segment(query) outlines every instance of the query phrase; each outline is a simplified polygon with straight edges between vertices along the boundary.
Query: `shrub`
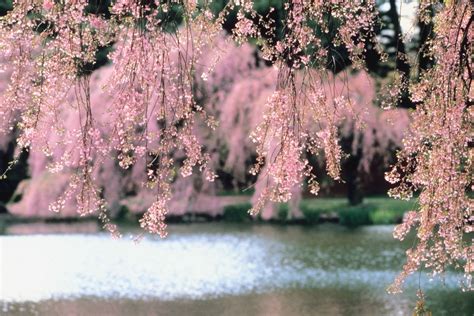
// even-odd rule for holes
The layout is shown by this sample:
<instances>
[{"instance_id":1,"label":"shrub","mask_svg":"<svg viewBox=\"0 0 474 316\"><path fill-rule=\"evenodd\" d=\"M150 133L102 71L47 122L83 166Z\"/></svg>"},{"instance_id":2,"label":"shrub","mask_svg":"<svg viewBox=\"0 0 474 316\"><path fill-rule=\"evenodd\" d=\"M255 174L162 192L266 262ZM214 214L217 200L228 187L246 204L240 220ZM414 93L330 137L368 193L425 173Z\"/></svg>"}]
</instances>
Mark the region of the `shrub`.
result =
<instances>
[{"instance_id":1,"label":"shrub","mask_svg":"<svg viewBox=\"0 0 474 316\"><path fill-rule=\"evenodd\" d=\"M311 199L303 200L300 205L300 208L305 217L305 221L310 224L315 224L321 221L321 217L323 214L336 213L336 214L343 208L347 208L347 203L346 199L342 198L318 198L316 199Z\"/></svg>"},{"instance_id":2,"label":"shrub","mask_svg":"<svg viewBox=\"0 0 474 316\"><path fill-rule=\"evenodd\" d=\"M308 203L301 203L300 208L304 216L305 221L310 224L314 224L319 222L321 214L321 213L325 212L321 209L316 207L315 206Z\"/></svg>"},{"instance_id":3,"label":"shrub","mask_svg":"<svg viewBox=\"0 0 474 316\"><path fill-rule=\"evenodd\" d=\"M247 202L248 203L244 203L229 205L224 207L223 215L223 219L226 221L233 222L243 222L251 219L250 214L249 216L248 211L251 207L251 204Z\"/></svg>"},{"instance_id":4,"label":"shrub","mask_svg":"<svg viewBox=\"0 0 474 316\"><path fill-rule=\"evenodd\" d=\"M289 207L287 203L282 203L278 205L277 214L277 220L280 221L284 222L287 221L289 209Z\"/></svg>"},{"instance_id":5,"label":"shrub","mask_svg":"<svg viewBox=\"0 0 474 316\"><path fill-rule=\"evenodd\" d=\"M377 210L369 214L372 223L377 225L382 224L394 224L400 222L401 217L400 216L397 211L381 210Z\"/></svg>"},{"instance_id":6,"label":"shrub","mask_svg":"<svg viewBox=\"0 0 474 316\"><path fill-rule=\"evenodd\" d=\"M365 204L358 206L349 206L342 209L337 213L339 213L340 223L345 226L354 227L362 225L366 225L373 224L370 217L370 213L374 210L374 206L369 204Z\"/></svg>"}]
</instances>

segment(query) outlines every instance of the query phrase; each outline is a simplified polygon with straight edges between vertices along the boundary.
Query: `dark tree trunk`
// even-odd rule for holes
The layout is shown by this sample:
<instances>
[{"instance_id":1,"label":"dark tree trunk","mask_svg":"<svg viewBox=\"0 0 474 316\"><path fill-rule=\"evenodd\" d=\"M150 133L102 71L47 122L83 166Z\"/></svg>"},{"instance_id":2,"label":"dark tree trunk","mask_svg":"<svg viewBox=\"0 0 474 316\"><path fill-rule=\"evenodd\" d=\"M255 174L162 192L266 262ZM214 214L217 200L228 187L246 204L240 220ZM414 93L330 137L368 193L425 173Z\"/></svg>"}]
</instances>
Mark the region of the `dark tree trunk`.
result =
<instances>
[{"instance_id":1,"label":"dark tree trunk","mask_svg":"<svg viewBox=\"0 0 474 316\"><path fill-rule=\"evenodd\" d=\"M396 2L395 0L390 0L390 8L387 13L393 25L394 31L394 38L397 51L396 62L396 69L409 78L410 72L410 66L405 57L406 53L406 49L404 43L402 39L403 36L399 20L399 16L397 11Z\"/></svg>"},{"instance_id":2,"label":"dark tree trunk","mask_svg":"<svg viewBox=\"0 0 474 316\"><path fill-rule=\"evenodd\" d=\"M24 151L20 154L18 162L6 173L6 179L0 179L0 202L6 203L10 200L14 193L17 187L20 182L28 177L28 167L27 162L28 156L28 152ZM8 144L5 151L0 150L0 174L2 174L9 168L9 163L13 160L14 156L15 148L15 142L13 138Z\"/></svg>"},{"instance_id":3,"label":"dark tree trunk","mask_svg":"<svg viewBox=\"0 0 474 316\"><path fill-rule=\"evenodd\" d=\"M362 157L362 151L359 147L356 153L351 152L353 139L353 135L349 136L351 137L341 139L341 143L343 151L350 154L348 158L343 161L342 168L342 175L343 179L346 183L347 193L347 197L350 205L357 205L362 203L364 195L362 182L360 176L359 167Z\"/></svg>"},{"instance_id":4,"label":"dark tree trunk","mask_svg":"<svg viewBox=\"0 0 474 316\"><path fill-rule=\"evenodd\" d=\"M400 93L401 97L397 105L398 107L407 108L414 108L415 106L411 100L408 87L410 76L410 65L408 62L406 54L406 49L403 40L403 36L399 20L399 16L397 11L396 0L389 0L390 8L387 14L393 25L394 33L394 37L396 52L396 69L402 76L402 84Z\"/></svg>"},{"instance_id":5,"label":"dark tree trunk","mask_svg":"<svg viewBox=\"0 0 474 316\"><path fill-rule=\"evenodd\" d=\"M432 67L433 63L432 59L427 55L429 46L427 41L431 40L433 33L433 22L431 19L427 23L420 21L418 22L418 26L420 30L419 39L419 49L418 72L418 80L422 72ZM427 8L430 18L433 18L434 13L432 5Z\"/></svg>"},{"instance_id":6,"label":"dark tree trunk","mask_svg":"<svg viewBox=\"0 0 474 316\"><path fill-rule=\"evenodd\" d=\"M362 203L364 195L361 181L359 173L358 166L360 162L360 157L355 156L351 156L348 160L346 164L346 175L345 180L347 184L347 197L350 205L357 205Z\"/></svg>"}]
</instances>

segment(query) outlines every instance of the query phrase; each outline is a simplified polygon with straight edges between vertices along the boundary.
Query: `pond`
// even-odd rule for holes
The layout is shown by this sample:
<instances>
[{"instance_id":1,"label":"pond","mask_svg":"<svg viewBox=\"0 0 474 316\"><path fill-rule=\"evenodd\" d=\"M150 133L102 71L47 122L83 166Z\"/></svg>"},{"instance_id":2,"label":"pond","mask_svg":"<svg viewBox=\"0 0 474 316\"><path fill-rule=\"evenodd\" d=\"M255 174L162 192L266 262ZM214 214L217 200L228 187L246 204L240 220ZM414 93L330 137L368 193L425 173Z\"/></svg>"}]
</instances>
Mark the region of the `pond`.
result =
<instances>
[{"instance_id":1,"label":"pond","mask_svg":"<svg viewBox=\"0 0 474 316\"><path fill-rule=\"evenodd\" d=\"M404 251L410 241L402 244L392 238L392 226L374 226L350 229L328 224L316 226L290 226L247 224L205 223L170 225L168 239L146 237L136 244L131 236L137 231L123 227L124 238L115 240L105 233L99 232L95 223L74 224L25 224L6 227L0 238L0 314L5 315L411 315L416 299L416 291L420 285L426 293L428 306L435 315L474 315L474 293L463 293L459 287L460 275L450 271L441 279L430 280L425 274L416 274L407 281L404 293L390 296L385 290L400 270L404 260Z\"/></svg>"}]
</instances>

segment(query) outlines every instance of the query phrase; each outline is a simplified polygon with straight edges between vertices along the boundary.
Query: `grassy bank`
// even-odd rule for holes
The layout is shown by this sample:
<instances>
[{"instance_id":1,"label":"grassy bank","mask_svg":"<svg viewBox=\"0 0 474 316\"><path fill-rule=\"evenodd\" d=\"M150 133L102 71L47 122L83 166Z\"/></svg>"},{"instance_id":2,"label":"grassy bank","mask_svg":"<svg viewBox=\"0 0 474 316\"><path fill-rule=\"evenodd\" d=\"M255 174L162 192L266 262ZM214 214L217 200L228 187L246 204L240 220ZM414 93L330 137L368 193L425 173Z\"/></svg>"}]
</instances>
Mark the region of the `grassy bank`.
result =
<instances>
[{"instance_id":1,"label":"grassy bank","mask_svg":"<svg viewBox=\"0 0 474 316\"><path fill-rule=\"evenodd\" d=\"M346 226L354 226L378 224L393 224L400 223L405 212L416 208L416 199L409 201L396 200L386 197L371 197L365 198L362 204L355 206L349 206L346 198L326 198L304 199L299 206L304 216L303 218L288 218L288 204L280 204L278 207L276 217L268 222L284 224L306 224L311 225L326 222L336 222ZM184 216L167 216L167 223L184 223L213 221L238 222L250 222L254 221L247 212L251 207L250 202L242 202L241 198L241 202L235 201L232 204L225 206L223 214L216 217L204 214L187 214ZM97 220L93 217L89 218L31 218L19 217L6 213L0 215L0 228L8 224L17 223L46 222L71 222ZM137 220L141 217L141 214L132 214L128 210L118 214L114 221L120 223L131 223L136 224Z\"/></svg>"},{"instance_id":2,"label":"grassy bank","mask_svg":"<svg viewBox=\"0 0 474 316\"><path fill-rule=\"evenodd\" d=\"M288 205L282 203L278 208L277 218L272 221L283 223L291 223L314 224L330 221L337 222L347 226L353 226L377 224L393 224L400 223L405 212L416 208L416 200L408 201L395 200L387 197L371 197L365 198L362 204L355 206L349 206L346 198L326 198L306 199L301 202L300 208L305 217L301 219L288 219ZM247 211L251 206L249 202L225 207L223 218L226 221L231 221L238 222L250 220Z\"/></svg>"}]
</instances>

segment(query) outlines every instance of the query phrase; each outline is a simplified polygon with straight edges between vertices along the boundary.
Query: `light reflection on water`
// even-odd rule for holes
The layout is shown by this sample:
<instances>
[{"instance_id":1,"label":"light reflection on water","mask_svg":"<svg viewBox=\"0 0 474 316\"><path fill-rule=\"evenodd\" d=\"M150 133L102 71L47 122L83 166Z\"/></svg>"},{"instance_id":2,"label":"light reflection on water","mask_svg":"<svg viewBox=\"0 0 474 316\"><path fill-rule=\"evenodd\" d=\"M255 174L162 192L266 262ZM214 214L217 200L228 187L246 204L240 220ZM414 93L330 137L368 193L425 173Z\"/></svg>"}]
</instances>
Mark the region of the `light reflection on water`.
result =
<instances>
[{"instance_id":1,"label":"light reflection on water","mask_svg":"<svg viewBox=\"0 0 474 316\"><path fill-rule=\"evenodd\" d=\"M138 244L128 240L113 240L107 235L75 235L69 236L48 235L44 236L2 237L5 274L3 278L3 292L0 298L4 300L30 300L35 301L53 298L61 298L85 296L138 298L143 297L157 297L167 300L182 298L197 298L222 294L241 294L259 288L273 286L284 280L277 280L272 277L279 264L272 264L271 260L281 262L279 246L253 237L240 238L230 235L214 236L210 235L172 236L164 241L144 240ZM271 248L276 252L270 258L268 253Z\"/></svg>"},{"instance_id":2,"label":"light reflection on water","mask_svg":"<svg viewBox=\"0 0 474 316\"><path fill-rule=\"evenodd\" d=\"M272 293L284 297L290 295L314 301L311 296L332 293L333 299L347 300L347 304L355 304L346 296L352 296L352 300L374 300L395 314L407 313L406 296L388 296L384 290L395 277L403 262L403 248L391 238L391 227L372 227L352 231L333 226L315 228L248 225L201 224L176 226L171 228L170 237L164 240L146 238L138 244L127 238L116 240L103 233L79 234L8 235L0 237L1 274L0 303L7 312L9 308L55 301L55 306L69 302L91 306L87 298L95 298L100 301L131 302L141 301L153 305L158 301L169 306L178 301L193 301L224 302L234 298L234 302L248 296L265 297ZM458 293L457 276L451 273L446 276L444 286L439 281L429 282L423 277L421 283L425 290L434 292L437 296L447 293ZM407 283L407 292L413 293L419 281L416 276Z\"/></svg>"}]
</instances>

